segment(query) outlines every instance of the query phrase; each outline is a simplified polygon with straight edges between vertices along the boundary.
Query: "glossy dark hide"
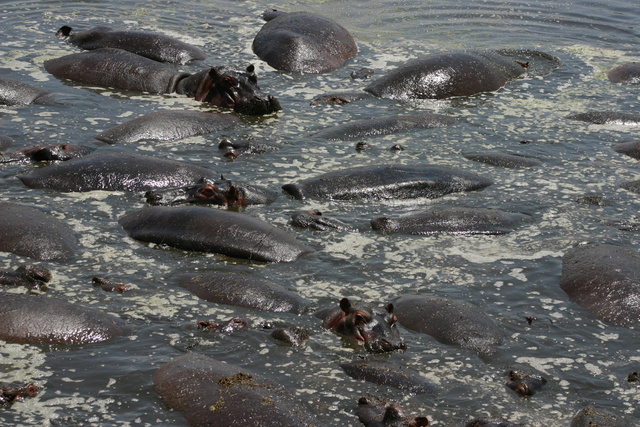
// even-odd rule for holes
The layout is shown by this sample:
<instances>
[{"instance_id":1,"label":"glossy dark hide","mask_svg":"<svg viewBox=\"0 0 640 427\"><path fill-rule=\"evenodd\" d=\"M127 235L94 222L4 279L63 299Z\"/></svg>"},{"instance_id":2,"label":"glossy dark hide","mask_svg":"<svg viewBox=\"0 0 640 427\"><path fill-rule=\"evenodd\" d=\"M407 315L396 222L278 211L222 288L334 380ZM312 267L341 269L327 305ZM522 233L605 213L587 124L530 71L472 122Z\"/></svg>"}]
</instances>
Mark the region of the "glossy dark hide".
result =
<instances>
[{"instance_id":1,"label":"glossy dark hide","mask_svg":"<svg viewBox=\"0 0 640 427\"><path fill-rule=\"evenodd\" d=\"M259 426L282 427L320 426L307 409L290 393L274 381L243 368L194 353L187 353L172 360L157 371L153 379L157 393L167 407L177 411L183 412L190 426Z\"/></svg>"},{"instance_id":2,"label":"glossy dark hide","mask_svg":"<svg viewBox=\"0 0 640 427\"><path fill-rule=\"evenodd\" d=\"M615 67L608 72L608 78L612 83L617 83L640 84L640 63L632 62L633 63L628 63Z\"/></svg>"},{"instance_id":3,"label":"glossy dark hide","mask_svg":"<svg viewBox=\"0 0 640 427\"><path fill-rule=\"evenodd\" d=\"M443 127L455 123L455 119L451 117L439 114L425 113L414 113L405 115L381 117L377 118L357 120L351 121L347 123L323 130L314 135L317 137L333 140L353 140L365 137L370 137L386 135L412 129L425 129Z\"/></svg>"},{"instance_id":4,"label":"glossy dark hide","mask_svg":"<svg viewBox=\"0 0 640 427\"><path fill-rule=\"evenodd\" d=\"M226 272L213 272L195 273L182 275L178 279L180 286L193 293L204 300L221 304L253 308L266 311L277 312L287 312L301 314L308 310L308 304L298 294L276 283L251 275Z\"/></svg>"},{"instance_id":5,"label":"glossy dark hide","mask_svg":"<svg viewBox=\"0 0 640 427\"><path fill-rule=\"evenodd\" d=\"M490 165L508 168L525 168L543 165L541 160L531 157L494 151L484 151L482 152L477 152L463 153L464 157L470 160L488 164Z\"/></svg>"},{"instance_id":6,"label":"glossy dark hide","mask_svg":"<svg viewBox=\"0 0 640 427\"><path fill-rule=\"evenodd\" d=\"M367 427L427 427L429 424L428 418L423 416L415 417L406 413L400 406L385 399L381 399L373 396L364 396L359 399L357 407L355 411L358 418L363 425Z\"/></svg>"},{"instance_id":7,"label":"glossy dark hide","mask_svg":"<svg viewBox=\"0 0 640 427\"><path fill-rule=\"evenodd\" d=\"M245 214L206 207L150 207L127 214L118 221L131 237L141 241L161 244L180 249L214 253L226 256L262 262L290 262L315 250L296 240L293 236L262 221Z\"/></svg>"},{"instance_id":8,"label":"glossy dark hide","mask_svg":"<svg viewBox=\"0 0 640 427\"><path fill-rule=\"evenodd\" d=\"M498 418L479 418L471 421L466 424L465 423L465 427L522 427L522 424L515 424L505 420Z\"/></svg>"},{"instance_id":9,"label":"glossy dark hide","mask_svg":"<svg viewBox=\"0 0 640 427\"><path fill-rule=\"evenodd\" d=\"M384 362L371 361L360 361L341 363L340 367L344 370L346 374L355 379L363 380L381 385L385 385L414 394L431 394L437 392L437 387L432 383L428 381L417 372L400 365Z\"/></svg>"},{"instance_id":10,"label":"glossy dark hide","mask_svg":"<svg viewBox=\"0 0 640 427\"><path fill-rule=\"evenodd\" d=\"M18 105L41 104L49 104L54 102L54 95L47 91L39 87L2 76L0 76L0 105L6 105L11 106Z\"/></svg>"},{"instance_id":11,"label":"glossy dark hide","mask_svg":"<svg viewBox=\"0 0 640 427\"><path fill-rule=\"evenodd\" d=\"M84 157L59 164L55 164L35 169L28 173L17 177L29 188L43 188L66 192L84 192L97 190L110 191L144 191L158 188L179 186L193 183L204 177L214 179L218 177L218 173L210 169L200 166L182 162L137 154L107 152Z\"/></svg>"},{"instance_id":12,"label":"glossy dark hide","mask_svg":"<svg viewBox=\"0 0 640 427\"><path fill-rule=\"evenodd\" d=\"M44 261L62 261L72 259L77 252L78 242L74 232L66 224L54 217L45 213L38 209L22 205L5 202L0 204L0 251L13 253L22 256Z\"/></svg>"},{"instance_id":13,"label":"glossy dark hide","mask_svg":"<svg viewBox=\"0 0 640 427\"><path fill-rule=\"evenodd\" d=\"M291 224L296 227L324 231L334 230L356 232L359 230L337 219L327 217L316 211L307 211L293 214Z\"/></svg>"},{"instance_id":14,"label":"glossy dark hide","mask_svg":"<svg viewBox=\"0 0 640 427\"><path fill-rule=\"evenodd\" d=\"M359 167L331 172L293 184L287 184L282 187L284 191L297 199L304 199L313 197L334 200L357 200L368 199L372 200L426 198L437 198L455 192L481 190L493 183L490 179L459 169L450 168L442 166L418 165L405 166L401 165L380 165Z\"/></svg>"},{"instance_id":15,"label":"glossy dark hide","mask_svg":"<svg viewBox=\"0 0 640 427\"><path fill-rule=\"evenodd\" d=\"M593 407L585 407L576 414L569 427L629 427L633 425L617 416Z\"/></svg>"},{"instance_id":16,"label":"glossy dark hide","mask_svg":"<svg viewBox=\"0 0 640 427\"><path fill-rule=\"evenodd\" d=\"M483 355L492 355L503 340L503 333L489 317L476 306L470 303L435 297L409 296L403 296L394 304L396 308L396 314L401 325L408 329L430 335L441 343L457 345L474 350Z\"/></svg>"},{"instance_id":17,"label":"glossy dark hide","mask_svg":"<svg viewBox=\"0 0 640 427\"><path fill-rule=\"evenodd\" d=\"M306 73L325 73L339 68L349 59L355 56L357 52L357 46L351 35L344 27L329 19L316 14L305 12L294 12L292 13L265 13L265 17L268 21L256 35L252 45L253 52L272 67L282 71Z\"/></svg>"},{"instance_id":18,"label":"glossy dark hide","mask_svg":"<svg viewBox=\"0 0 640 427\"><path fill-rule=\"evenodd\" d=\"M34 162L57 161L64 161L85 156L95 151L95 147L65 144L52 144L54 145L32 146L23 148L14 152L4 153L0 153L0 163L21 163Z\"/></svg>"},{"instance_id":19,"label":"glossy dark hide","mask_svg":"<svg viewBox=\"0 0 640 427\"><path fill-rule=\"evenodd\" d=\"M592 124L611 125L636 125L640 124L640 114L605 111L592 111L568 116L569 119L587 122Z\"/></svg>"},{"instance_id":20,"label":"glossy dark hide","mask_svg":"<svg viewBox=\"0 0 640 427\"><path fill-rule=\"evenodd\" d=\"M505 384L506 386L522 396L531 396L541 391L543 387L548 381L538 372L528 369L513 369L506 372L507 380Z\"/></svg>"},{"instance_id":21,"label":"glossy dark hide","mask_svg":"<svg viewBox=\"0 0 640 427\"><path fill-rule=\"evenodd\" d=\"M484 92L496 91L508 82L524 74L526 70L520 63L491 51L481 52L459 52L434 54L410 61L369 84L364 90L378 97L404 100L415 99L441 99L459 96L469 96Z\"/></svg>"},{"instance_id":22,"label":"glossy dark hide","mask_svg":"<svg viewBox=\"0 0 640 427\"><path fill-rule=\"evenodd\" d=\"M233 128L240 123L240 119L229 114L183 110L185 111L171 110L152 112L114 126L94 136L98 140L112 144L121 143L132 143L147 140L173 141L193 136L203 135Z\"/></svg>"},{"instance_id":23,"label":"glossy dark hide","mask_svg":"<svg viewBox=\"0 0 640 427\"><path fill-rule=\"evenodd\" d=\"M396 217L378 217L371 220L371 225L374 230L388 234L393 233L422 235L445 234L463 234L470 235L475 234L496 235L508 233L532 218L528 215L494 209L474 208L445 208L443 209L435 209L424 212Z\"/></svg>"},{"instance_id":24,"label":"glossy dark hide","mask_svg":"<svg viewBox=\"0 0 640 427\"><path fill-rule=\"evenodd\" d=\"M573 301L595 314L602 321L616 325L632 325L640 322L640 259L640 254L633 250L618 246L607 244L588 244L568 250L562 258L562 274L560 280L560 286Z\"/></svg>"},{"instance_id":25,"label":"glossy dark hide","mask_svg":"<svg viewBox=\"0 0 640 427\"><path fill-rule=\"evenodd\" d=\"M34 265L21 265L14 271L0 270L0 285L7 286L23 286L29 289L41 290L45 290L48 288L47 283L51 280L52 276L50 271L43 267Z\"/></svg>"},{"instance_id":26,"label":"glossy dark hide","mask_svg":"<svg viewBox=\"0 0 640 427\"><path fill-rule=\"evenodd\" d=\"M74 33L71 27L65 26L59 29L56 35L67 37L68 42L82 49L91 50L107 47L121 49L161 62L184 64L197 60L202 60L206 58L206 54L199 48L163 34L143 31L113 29L107 26L97 26L91 29L81 31Z\"/></svg>"},{"instance_id":27,"label":"glossy dark hide","mask_svg":"<svg viewBox=\"0 0 640 427\"><path fill-rule=\"evenodd\" d=\"M640 141L632 141L630 142L618 143L613 146L614 151L619 153L624 154L633 158L640 160Z\"/></svg>"},{"instance_id":28,"label":"glossy dark hide","mask_svg":"<svg viewBox=\"0 0 640 427\"><path fill-rule=\"evenodd\" d=\"M70 303L57 298L17 294L10 294L2 293L0 297L0 339L12 343L33 344L70 345L93 343L128 334L129 329L125 322L114 316L96 309Z\"/></svg>"}]
</instances>

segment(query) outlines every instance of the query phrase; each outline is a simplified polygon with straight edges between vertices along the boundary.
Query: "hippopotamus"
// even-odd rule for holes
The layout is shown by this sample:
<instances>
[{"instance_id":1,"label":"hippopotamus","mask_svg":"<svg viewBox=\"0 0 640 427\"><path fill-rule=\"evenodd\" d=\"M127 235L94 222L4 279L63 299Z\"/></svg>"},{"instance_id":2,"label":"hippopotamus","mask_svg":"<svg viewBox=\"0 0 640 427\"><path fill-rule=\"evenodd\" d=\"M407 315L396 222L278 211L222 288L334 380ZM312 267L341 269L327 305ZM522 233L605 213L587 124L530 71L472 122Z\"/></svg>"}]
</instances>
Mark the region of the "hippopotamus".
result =
<instances>
[{"instance_id":1,"label":"hippopotamus","mask_svg":"<svg viewBox=\"0 0 640 427\"><path fill-rule=\"evenodd\" d=\"M114 152L105 152L71 160L66 162L35 169L17 177L29 188L45 188L64 192L113 191L146 191L159 188L180 186L194 183L203 178L215 179L220 175L215 171L205 167L178 161L137 154Z\"/></svg>"},{"instance_id":2,"label":"hippopotamus","mask_svg":"<svg viewBox=\"0 0 640 427\"><path fill-rule=\"evenodd\" d=\"M620 188L630 191L637 194L640 194L640 180L634 180L630 181L626 181L620 184Z\"/></svg>"},{"instance_id":3,"label":"hippopotamus","mask_svg":"<svg viewBox=\"0 0 640 427\"><path fill-rule=\"evenodd\" d=\"M5 135L0 135L0 150L5 150L10 146L13 144L13 139Z\"/></svg>"},{"instance_id":4,"label":"hippopotamus","mask_svg":"<svg viewBox=\"0 0 640 427\"><path fill-rule=\"evenodd\" d=\"M0 163L21 163L34 162L57 161L65 161L87 155L95 151L94 147L66 144L50 144L52 145L32 146L23 148L11 153L0 153Z\"/></svg>"},{"instance_id":5,"label":"hippopotamus","mask_svg":"<svg viewBox=\"0 0 640 427\"><path fill-rule=\"evenodd\" d=\"M640 160L640 141L632 141L630 142L618 143L613 146L613 150L619 153L624 154L633 158Z\"/></svg>"},{"instance_id":6,"label":"hippopotamus","mask_svg":"<svg viewBox=\"0 0 640 427\"><path fill-rule=\"evenodd\" d=\"M108 279L97 276L92 277L92 285L95 287L99 287L103 290L107 292L114 292L123 293L129 290L130 286L122 283L118 283Z\"/></svg>"},{"instance_id":7,"label":"hippopotamus","mask_svg":"<svg viewBox=\"0 0 640 427\"><path fill-rule=\"evenodd\" d=\"M325 198L332 200L372 200L425 198L434 199L453 192L474 191L481 190L493 183L490 179L459 169L442 166L420 165L376 165L359 167L325 173L317 177L305 180L296 184L286 184L281 188L287 193L300 200L310 197Z\"/></svg>"},{"instance_id":8,"label":"hippopotamus","mask_svg":"<svg viewBox=\"0 0 640 427\"><path fill-rule=\"evenodd\" d=\"M244 154L262 154L269 151L276 151L281 147L277 144L263 143L257 143L251 140L236 141L232 141L224 137L218 145L218 149L224 151L223 156L228 159L232 160Z\"/></svg>"},{"instance_id":9,"label":"hippopotamus","mask_svg":"<svg viewBox=\"0 0 640 427\"><path fill-rule=\"evenodd\" d=\"M0 270L0 285L11 286L24 286L31 290L47 290L48 287L47 283L51 280L52 276L51 272L47 269L43 267L34 265L21 265L14 271Z\"/></svg>"},{"instance_id":10,"label":"hippopotamus","mask_svg":"<svg viewBox=\"0 0 640 427\"><path fill-rule=\"evenodd\" d=\"M261 186L226 179L222 178L217 180L203 179L194 184L177 187L173 187L151 190L145 193L146 202L151 205L160 206L187 204L208 204L234 207L232 206L264 205L272 203L279 196L276 192Z\"/></svg>"},{"instance_id":11,"label":"hippopotamus","mask_svg":"<svg viewBox=\"0 0 640 427\"><path fill-rule=\"evenodd\" d=\"M130 332L129 326L119 318L96 309L70 303L58 298L28 295L0 293L0 339L11 343L30 344L73 345L92 343L126 335Z\"/></svg>"},{"instance_id":12,"label":"hippopotamus","mask_svg":"<svg viewBox=\"0 0 640 427\"><path fill-rule=\"evenodd\" d=\"M570 427L628 427L633 425L626 420L602 410L589 406L580 410L574 417L571 422Z\"/></svg>"},{"instance_id":13,"label":"hippopotamus","mask_svg":"<svg viewBox=\"0 0 640 427\"><path fill-rule=\"evenodd\" d=\"M522 425L513 423L500 418L477 418L465 424L465 427L522 427Z\"/></svg>"},{"instance_id":14,"label":"hippopotamus","mask_svg":"<svg viewBox=\"0 0 640 427\"><path fill-rule=\"evenodd\" d=\"M640 84L640 63L636 62L631 62L615 67L609 71L607 75L609 80L614 83L619 83Z\"/></svg>"},{"instance_id":15,"label":"hippopotamus","mask_svg":"<svg viewBox=\"0 0 640 427\"><path fill-rule=\"evenodd\" d=\"M262 278L240 273L210 271L202 273L192 273L181 275L178 279L180 286L207 301L236 306L253 308L273 312L286 312L301 314L308 310L308 303L297 294L281 285Z\"/></svg>"},{"instance_id":16,"label":"hippopotamus","mask_svg":"<svg viewBox=\"0 0 640 427\"><path fill-rule=\"evenodd\" d=\"M355 379L365 380L380 385L385 385L414 394L432 394L437 391L437 387L432 383L423 378L418 372L407 369L407 367L389 363L369 360L370 361L360 361L341 363L339 366L351 377Z\"/></svg>"},{"instance_id":17,"label":"hippopotamus","mask_svg":"<svg viewBox=\"0 0 640 427\"><path fill-rule=\"evenodd\" d=\"M47 105L53 103L56 97L51 93L42 88L2 76L0 76L0 105L14 106L18 105L41 104Z\"/></svg>"},{"instance_id":18,"label":"hippopotamus","mask_svg":"<svg viewBox=\"0 0 640 427\"><path fill-rule=\"evenodd\" d=\"M8 252L42 261L64 261L72 259L77 253L78 241L72 229L62 221L35 208L23 205L5 202L0 202L0 252Z\"/></svg>"},{"instance_id":19,"label":"hippopotamus","mask_svg":"<svg viewBox=\"0 0 640 427\"><path fill-rule=\"evenodd\" d=\"M337 23L325 17L307 12L300 12L286 13L268 9L263 15L263 19L267 21L255 37L252 44L253 52L272 67L280 71L304 73L324 73L332 71L340 67L349 59L355 56L358 50L355 42L348 30Z\"/></svg>"},{"instance_id":20,"label":"hippopotamus","mask_svg":"<svg viewBox=\"0 0 640 427\"><path fill-rule=\"evenodd\" d=\"M413 295L405 295L394 303L400 324L408 329L430 335L440 342L446 344L452 344L471 349L482 355L488 356L493 354L502 343L503 339L503 333L491 319L476 306L470 303L444 298Z\"/></svg>"},{"instance_id":21,"label":"hippopotamus","mask_svg":"<svg viewBox=\"0 0 640 427\"><path fill-rule=\"evenodd\" d=\"M310 336L308 331L302 327L292 326L293 327L277 328L271 333L271 337L275 339L280 343L294 347L301 347L308 340Z\"/></svg>"},{"instance_id":22,"label":"hippopotamus","mask_svg":"<svg viewBox=\"0 0 640 427\"><path fill-rule=\"evenodd\" d=\"M542 59L557 68L559 59L545 53L536 51L503 49L498 50L450 52L432 54L410 61L375 80L364 88L364 93L340 93L321 96L314 99L312 105L328 103L337 104L344 104L352 101L374 97L402 100L431 99L444 99L453 97L470 96L486 92L493 92L503 87L506 83L523 75L529 67L529 60Z\"/></svg>"},{"instance_id":23,"label":"hippopotamus","mask_svg":"<svg viewBox=\"0 0 640 427\"><path fill-rule=\"evenodd\" d=\"M381 216L371 220L371 225L374 230L387 234L394 233L421 235L448 234L460 234L471 235L475 234L496 235L509 233L516 227L532 219L529 215L495 209L455 207L451 208L433 209L423 212L396 217Z\"/></svg>"},{"instance_id":24,"label":"hippopotamus","mask_svg":"<svg viewBox=\"0 0 640 427\"><path fill-rule=\"evenodd\" d=\"M314 249L302 243L289 234L270 225L263 221L241 213L197 206L186 206L172 207L156 206L134 211L120 218L119 222L132 239L160 244L184 250L214 253L225 256L261 262L291 262L304 255L314 252Z\"/></svg>"},{"instance_id":25,"label":"hippopotamus","mask_svg":"<svg viewBox=\"0 0 640 427\"><path fill-rule=\"evenodd\" d=\"M455 123L455 119L445 115L421 112L417 113L357 120L354 120L344 124L325 129L315 134L316 137L332 140L354 140L359 138L386 135L412 129L427 129L447 126Z\"/></svg>"},{"instance_id":26,"label":"hippopotamus","mask_svg":"<svg viewBox=\"0 0 640 427\"><path fill-rule=\"evenodd\" d=\"M275 381L246 369L196 353L190 352L173 359L159 369L153 377L156 390L163 403L170 409L182 412L190 426L266 426L283 427L320 426L318 422L306 407L293 395Z\"/></svg>"},{"instance_id":27,"label":"hippopotamus","mask_svg":"<svg viewBox=\"0 0 640 427\"><path fill-rule=\"evenodd\" d=\"M358 418L366 427L425 427L429 426L428 418L423 416L417 417L409 415L400 407L396 404L390 402L385 399L381 399L374 396L362 396L358 402L358 406L355 411Z\"/></svg>"},{"instance_id":28,"label":"hippopotamus","mask_svg":"<svg viewBox=\"0 0 640 427\"><path fill-rule=\"evenodd\" d=\"M273 113L281 109L277 99L262 92L259 87L253 65L248 66L245 71L228 70L223 67L216 67L193 74L178 71L171 65L155 61L121 49L107 48L99 49L76 53L45 61L44 66L47 71L59 79L66 79L76 82L103 87L110 87L121 90L159 94L178 93L215 106L232 109L238 113L249 115L261 115Z\"/></svg>"},{"instance_id":29,"label":"hippopotamus","mask_svg":"<svg viewBox=\"0 0 640 427\"><path fill-rule=\"evenodd\" d=\"M508 378L505 384L506 386L521 396L531 396L542 390L542 387L548 382L540 373L527 369L512 369L505 372L505 374Z\"/></svg>"},{"instance_id":30,"label":"hippopotamus","mask_svg":"<svg viewBox=\"0 0 640 427\"><path fill-rule=\"evenodd\" d=\"M374 308L356 307L352 305L348 298L342 298L338 307L321 310L316 312L316 316L323 319L322 327L331 330L351 342L362 346L371 353L380 353L406 349L406 345L402 339L396 325L397 319L393 312L393 304L387 304L383 313Z\"/></svg>"},{"instance_id":31,"label":"hippopotamus","mask_svg":"<svg viewBox=\"0 0 640 427\"><path fill-rule=\"evenodd\" d=\"M470 160L496 166L507 168L526 168L543 165L542 161L536 158L522 155L488 150L490 151L473 152L463 153L463 157L464 157Z\"/></svg>"},{"instance_id":32,"label":"hippopotamus","mask_svg":"<svg viewBox=\"0 0 640 427\"><path fill-rule=\"evenodd\" d=\"M94 137L99 140L110 144L123 143L134 143L142 140L173 141L193 136L198 136L230 129L241 123L238 117L228 114L183 110L164 110L146 114L107 129Z\"/></svg>"},{"instance_id":33,"label":"hippopotamus","mask_svg":"<svg viewBox=\"0 0 640 427\"><path fill-rule=\"evenodd\" d=\"M301 212L292 215L291 225L295 227L312 229L322 231L334 230L356 232L358 231L358 229L336 219L325 217L320 211L313 210L309 211Z\"/></svg>"},{"instance_id":34,"label":"hippopotamus","mask_svg":"<svg viewBox=\"0 0 640 427\"><path fill-rule=\"evenodd\" d=\"M32 382L18 385L8 383L0 382L0 406L9 406L16 402L22 402L28 397L33 397L37 395L38 389Z\"/></svg>"},{"instance_id":35,"label":"hippopotamus","mask_svg":"<svg viewBox=\"0 0 640 427\"><path fill-rule=\"evenodd\" d=\"M166 35L152 32L114 29L107 26L97 26L93 28L75 33L70 26L63 26L57 31L56 36L66 38L69 43L85 50L92 50L102 48L115 48L128 51L156 61L180 64L184 65L196 60L204 60L207 56L201 49Z\"/></svg>"},{"instance_id":36,"label":"hippopotamus","mask_svg":"<svg viewBox=\"0 0 640 427\"><path fill-rule=\"evenodd\" d=\"M640 306L638 302L640 298L640 255L637 251L619 246L608 244L587 244L582 246L578 246L567 251L562 258L562 272L560 280L560 287L566 292L570 299L593 313L596 317L604 322L616 325L632 325L640 322Z\"/></svg>"},{"instance_id":37,"label":"hippopotamus","mask_svg":"<svg viewBox=\"0 0 640 427\"><path fill-rule=\"evenodd\" d=\"M567 118L574 120L582 121L593 124L604 125L621 125L632 126L640 124L640 114L605 111L593 111L589 112L581 113L568 116Z\"/></svg>"}]
</instances>

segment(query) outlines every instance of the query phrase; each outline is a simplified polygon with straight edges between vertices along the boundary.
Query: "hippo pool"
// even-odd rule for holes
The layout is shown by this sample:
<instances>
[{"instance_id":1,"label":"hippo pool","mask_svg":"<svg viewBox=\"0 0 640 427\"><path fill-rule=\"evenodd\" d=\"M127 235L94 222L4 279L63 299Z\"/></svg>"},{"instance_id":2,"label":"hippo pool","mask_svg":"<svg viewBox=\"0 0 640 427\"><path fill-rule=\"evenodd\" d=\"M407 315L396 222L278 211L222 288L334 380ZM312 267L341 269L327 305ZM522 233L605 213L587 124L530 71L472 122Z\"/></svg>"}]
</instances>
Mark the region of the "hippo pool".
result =
<instances>
[{"instance_id":1,"label":"hippo pool","mask_svg":"<svg viewBox=\"0 0 640 427\"><path fill-rule=\"evenodd\" d=\"M131 0L72 2L30 0L4 3L1 10L0 76L37 86L55 95L55 103L0 107L0 134L13 141L0 145L6 154L33 145L68 144L93 147L96 154L125 153L186 162L216 171L214 177L259 185L277 193L272 203L229 208L290 235L304 250L283 262L264 262L164 246L161 241L134 241L120 221L146 206L144 191L67 191L28 187L17 177L54 164L0 163L0 200L38 209L75 237L76 252L63 259L40 260L0 251L0 269L10 271L29 263L51 271L47 290L2 285L2 294L35 294L94 310L117 320L127 332L98 343L0 342L0 383L37 386L37 395L0 407L2 426L42 425L187 426L186 414L161 397L154 382L167 364L186 353L230 364L283 387L319 426L361 426L356 411L360 397L372 396L394 402L413 415L427 418L432 426L463 426L477 418L497 418L522 426L570 426L577 412L589 406L616 416L623 425L634 426L640 418L640 323L605 321L561 288L564 254L589 244L608 244L640 252L639 194L631 182L640 179L639 161L612 148L617 144L640 140L640 120L611 120L598 124L567 118L573 115L599 111L640 114L639 85L610 82L606 73L616 66L640 60L637 6L621 0L605 2L550 0L461 2L442 0L280 2L166 1ZM123 122L159 110L194 110L237 115L228 109L209 107L182 95L137 93L62 81L45 71L44 62L80 51L55 34L65 24L79 31L101 25L162 33L199 48L207 59L175 67L188 73L222 65L242 70L253 64L261 89L277 98L282 110L262 116L240 116L237 124L175 141L143 139L111 145L94 137ZM451 50L536 50L557 59L553 68L538 73L533 59L525 73L492 92L435 100L366 98L343 105L311 105L314 98L331 93L360 91L372 81L411 59ZM262 14L266 8L311 12L340 23L354 37L358 53L336 69L320 74L276 70L253 54L252 41L264 23ZM389 165L412 168L418 165L459 170L492 182L472 191L454 191L434 197L347 199L319 197L294 198L281 187L350 168ZM403 298L413 296L472 307L496 325L500 338L488 352L440 339L416 327L425 317L403 324ZM384 310L391 301L405 347L393 352L372 353L324 328L314 311L339 304L342 298ZM181 285L181 276L216 273L244 275L277 284L304 301L305 309L283 312L207 301ZM456 208L496 210L527 219L498 232L403 234L373 230L371 220ZM354 121L429 113L450 117L444 126L424 126L339 139L322 137L322 132ZM426 394L351 377L341 366L361 362L390 365L430 383ZM546 381L535 394L523 397L505 384L514 369L532 370ZM291 225L292 215L314 210L347 226L325 231ZM301 346L284 345L270 334L279 327L304 327L309 336ZM489 151L535 160L526 167L475 161ZM247 321L247 329L206 332L195 327L201 321L225 323L236 316ZM235 157L218 148L222 139L249 143L256 149ZM126 285L111 292L104 280ZM37 224L43 235L51 231L46 224Z\"/></svg>"}]
</instances>

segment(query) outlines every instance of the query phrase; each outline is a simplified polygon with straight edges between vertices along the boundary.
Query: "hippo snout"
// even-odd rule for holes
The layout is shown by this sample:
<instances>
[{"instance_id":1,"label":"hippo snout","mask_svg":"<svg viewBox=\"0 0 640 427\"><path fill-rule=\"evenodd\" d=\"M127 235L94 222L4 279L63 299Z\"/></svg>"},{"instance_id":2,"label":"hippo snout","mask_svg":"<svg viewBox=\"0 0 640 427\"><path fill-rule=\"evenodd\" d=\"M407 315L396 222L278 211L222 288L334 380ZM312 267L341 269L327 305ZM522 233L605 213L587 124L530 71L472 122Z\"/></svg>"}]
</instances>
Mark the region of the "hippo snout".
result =
<instances>
[{"instance_id":1,"label":"hippo snout","mask_svg":"<svg viewBox=\"0 0 640 427\"><path fill-rule=\"evenodd\" d=\"M258 116L261 115L271 114L281 110L281 106L278 100L273 95L267 95L263 97L254 97L250 99L244 100L241 102L237 101L234 107L234 111L241 114Z\"/></svg>"},{"instance_id":2,"label":"hippo snout","mask_svg":"<svg viewBox=\"0 0 640 427\"><path fill-rule=\"evenodd\" d=\"M392 352L397 350L401 351L405 351L407 348L407 346L402 339L397 341L384 338L379 339L365 342L364 346L367 351L371 353L383 353Z\"/></svg>"}]
</instances>

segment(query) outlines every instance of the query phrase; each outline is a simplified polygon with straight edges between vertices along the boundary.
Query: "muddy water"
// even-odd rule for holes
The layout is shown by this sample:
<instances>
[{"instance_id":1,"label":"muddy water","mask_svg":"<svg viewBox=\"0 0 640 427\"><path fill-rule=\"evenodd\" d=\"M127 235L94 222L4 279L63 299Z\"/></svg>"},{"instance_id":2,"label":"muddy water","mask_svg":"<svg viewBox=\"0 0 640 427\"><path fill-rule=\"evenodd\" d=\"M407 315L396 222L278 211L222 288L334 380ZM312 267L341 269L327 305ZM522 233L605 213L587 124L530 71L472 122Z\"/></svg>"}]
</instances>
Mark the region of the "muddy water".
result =
<instances>
[{"instance_id":1,"label":"muddy water","mask_svg":"<svg viewBox=\"0 0 640 427\"><path fill-rule=\"evenodd\" d=\"M498 416L529 426L567 426L574 414L588 403L637 420L640 390L624 378L640 366L638 329L606 325L568 299L558 285L563 252L582 242L613 243L640 250L640 235L631 230L638 222L638 196L619 188L620 182L640 178L636 161L612 151L611 144L638 139L638 127L589 125L565 119L567 115L592 110L639 111L638 87L612 85L605 72L616 65L638 59L638 6L629 2L545 1L487 1L467 3L450 1L283 2L271 5L250 1L29 1L0 3L1 75L41 86L57 94L58 105L0 108L0 132L16 141L10 149L42 143L90 144L104 151L138 152L207 165L230 178L252 181L276 189L286 183L351 166L384 163L450 165L491 177L495 184L482 191L429 200L360 203L293 201L282 195L273 205L249 208L246 212L290 232L319 251L293 263L263 265L141 244L128 238L116 220L143 205L141 195L114 192L66 193L27 189L15 176L33 166L3 166L0 172L0 199L35 206L69 223L82 240L79 258L69 263L41 263L55 274L48 294L105 310L126 320L135 329L133 336L74 348L48 348L0 343L0 381L34 381L42 390L37 397L0 411L2 425L187 425L181 414L165 409L155 393L151 377L159 366L188 349L271 376L296 393L326 426L358 426L353 410L360 395L371 394L394 399L408 410L428 416L433 426L458 426L476 416ZM42 62L75 51L53 35L62 24L83 29L100 24L160 31L201 47L209 54L206 65L256 66L262 88L278 97L284 110L275 117L250 120L235 131L172 142L152 142L107 146L92 139L97 133L138 115L163 109L203 108L196 102L176 96L133 95L63 83L44 72ZM210 270L244 272L276 281L304 296L314 308L336 303L342 296L382 304L411 292L470 301L482 308L503 330L507 339L498 354L488 359L401 328L409 347L405 353L372 357L406 365L440 386L437 395L417 396L348 378L336 364L364 356L320 328L316 317L265 313L204 302L177 286L174 278L181 273ZM365 83L349 78L351 72L367 66L379 74L422 54L462 48L521 48L541 50L561 58L562 66L548 75L524 77L491 94L456 100L403 103L386 100L370 100L341 107L309 107L312 97L331 91L359 90ZM360 53L343 68L326 75L289 75L275 71L252 55L251 42L261 25L260 14L266 7L317 12L344 24L358 42ZM486 206L532 214L534 221L504 236L384 236L367 229L374 216L417 212L427 207ZM314 139L314 132L352 120L418 111L432 111L458 118L454 126L366 139L367 151L355 151L355 143ZM364 230L359 233L320 233L292 229L288 224L290 214L312 207ZM549 381L542 392L524 400L504 386L504 371L516 363L541 371ZM466 160L461 153L488 149L502 150L542 159L544 166L528 169L502 169ZM301 325L313 334L306 347L297 350L277 345L259 325L264 322ZM216 147L223 136L279 146L279 150L226 161ZM201 335L187 328L199 319L224 320L234 316L246 317L252 329L228 335ZM107 293L90 285L95 274L129 284L132 289L124 294ZM30 260L2 252L0 267L12 269ZM582 196L603 197L604 207L575 203ZM403 145L404 151L389 151L393 144Z\"/></svg>"}]
</instances>

